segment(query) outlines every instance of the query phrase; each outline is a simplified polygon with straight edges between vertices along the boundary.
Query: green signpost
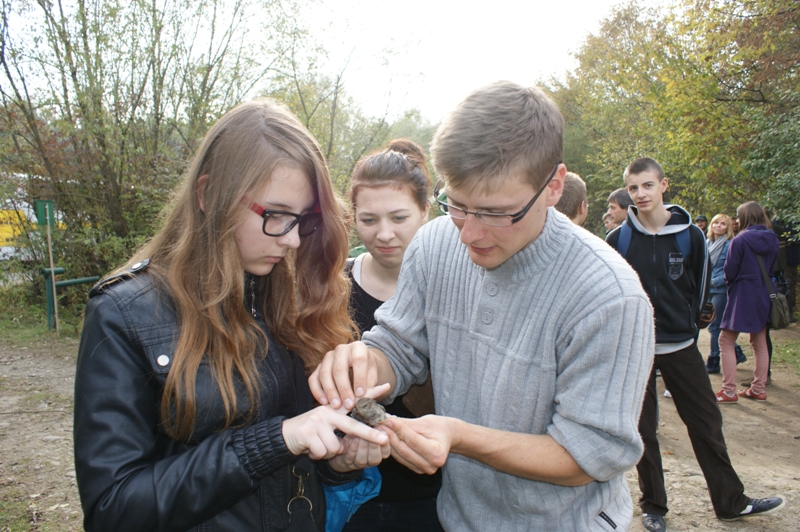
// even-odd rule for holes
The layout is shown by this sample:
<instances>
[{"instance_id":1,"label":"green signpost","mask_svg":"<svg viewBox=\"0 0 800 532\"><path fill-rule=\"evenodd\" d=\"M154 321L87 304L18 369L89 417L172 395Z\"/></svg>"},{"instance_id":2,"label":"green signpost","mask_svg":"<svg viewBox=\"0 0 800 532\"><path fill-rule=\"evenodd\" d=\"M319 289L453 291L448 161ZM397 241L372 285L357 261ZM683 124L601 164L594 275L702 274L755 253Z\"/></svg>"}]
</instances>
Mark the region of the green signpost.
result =
<instances>
[{"instance_id":1,"label":"green signpost","mask_svg":"<svg viewBox=\"0 0 800 532\"><path fill-rule=\"evenodd\" d=\"M37 222L40 227L45 227L47 224L48 213L49 211L50 225L51 227L55 227L55 215L54 200L34 200L34 212L37 219Z\"/></svg>"}]
</instances>

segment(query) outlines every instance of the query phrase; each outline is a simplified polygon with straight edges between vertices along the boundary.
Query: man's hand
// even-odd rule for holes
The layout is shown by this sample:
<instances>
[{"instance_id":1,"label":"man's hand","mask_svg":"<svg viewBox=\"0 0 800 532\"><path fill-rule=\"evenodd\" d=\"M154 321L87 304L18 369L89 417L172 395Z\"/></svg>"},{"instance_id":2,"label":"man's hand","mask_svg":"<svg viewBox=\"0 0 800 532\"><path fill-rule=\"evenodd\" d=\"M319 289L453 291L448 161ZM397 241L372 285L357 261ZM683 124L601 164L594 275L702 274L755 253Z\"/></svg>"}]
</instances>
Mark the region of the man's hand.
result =
<instances>
[{"instance_id":1,"label":"man's hand","mask_svg":"<svg viewBox=\"0 0 800 532\"><path fill-rule=\"evenodd\" d=\"M331 405L335 410L343 406L348 410L352 409L355 405L357 398L363 397L368 389L375 386L379 382L379 376L386 373L387 366L392 377L382 382L390 382L390 391L394 386L394 375L384 355L377 350L371 349L361 342L355 342L337 346L334 351L329 351L309 378L310 389L316 400L323 405Z\"/></svg>"},{"instance_id":2,"label":"man's hand","mask_svg":"<svg viewBox=\"0 0 800 532\"><path fill-rule=\"evenodd\" d=\"M432 474L446 462L449 454L455 453L478 461L502 472L524 478L566 486L582 486L594 480L581 469L569 453L550 436L508 432L470 424L456 418L433 415L415 419L391 417L385 425L394 459L417 473Z\"/></svg>"},{"instance_id":3,"label":"man's hand","mask_svg":"<svg viewBox=\"0 0 800 532\"><path fill-rule=\"evenodd\" d=\"M445 463L455 441L459 438L458 434L459 426L458 420L441 416L430 415L415 419L392 417L386 422L387 431L393 458L416 473L432 475Z\"/></svg>"}]
</instances>

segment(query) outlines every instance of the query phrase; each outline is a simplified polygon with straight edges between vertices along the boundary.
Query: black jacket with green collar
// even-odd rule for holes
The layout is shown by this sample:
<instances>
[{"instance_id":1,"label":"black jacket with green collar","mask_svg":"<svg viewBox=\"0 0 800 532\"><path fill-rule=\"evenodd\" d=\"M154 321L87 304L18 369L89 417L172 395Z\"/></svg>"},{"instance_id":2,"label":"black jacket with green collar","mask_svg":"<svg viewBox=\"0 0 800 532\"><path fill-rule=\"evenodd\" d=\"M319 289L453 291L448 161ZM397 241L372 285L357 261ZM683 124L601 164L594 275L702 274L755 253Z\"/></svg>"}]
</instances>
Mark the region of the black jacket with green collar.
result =
<instances>
[{"instance_id":1,"label":"black jacket with green collar","mask_svg":"<svg viewBox=\"0 0 800 532\"><path fill-rule=\"evenodd\" d=\"M671 216L662 230L654 234L647 231L638 220L638 209L634 206L629 207L626 223L632 228L631 241L625 258L637 273L654 309L657 344L679 343L696 338L698 331L696 323L700 309L708 297L710 270L706 240L702 230L692 224L690 214L678 205L665 205ZM682 253L674 235L688 229L690 237L690 250L688 258ZM616 249L620 236L619 226L606 236L606 242Z\"/></svg>"}]
</instances>

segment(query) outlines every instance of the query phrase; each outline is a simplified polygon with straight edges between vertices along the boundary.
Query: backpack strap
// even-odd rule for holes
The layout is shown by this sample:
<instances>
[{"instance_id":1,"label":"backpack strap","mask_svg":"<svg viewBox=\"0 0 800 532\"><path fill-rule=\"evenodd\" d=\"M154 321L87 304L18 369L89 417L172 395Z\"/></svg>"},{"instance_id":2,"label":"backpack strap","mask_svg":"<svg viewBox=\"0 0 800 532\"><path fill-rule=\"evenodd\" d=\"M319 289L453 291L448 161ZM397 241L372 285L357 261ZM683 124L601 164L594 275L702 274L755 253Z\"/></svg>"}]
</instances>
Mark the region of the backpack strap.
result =
<instances>
[{"instance_id":1,"label":"backpack strap","mask_svg":"<svg viewBox=\"0 0 800 532\"><path fill-rule=\"evenodd\" d=\"M626 257L630 244L632 235L632 231L626 220L624 220L619 229L620 232L616 248L618 252L622 257Z\"/></svg>"},{"instance_id":2,"label":"backpack strap","mask_svg":"<svg viewBox=\"0 0 800 532\"><path fill-rule=\"evenodd\" d=\"M690 227L688 227L683 230L675 234L675 238L680 251L687 260L690 254L691 246Z\"/></svg>"},{"instance_id":3,"label":"backpack strap","mask_svg":"<svg viewBox=\"0 0 800 532\"><path fill-rule=\"evenodd\" d=\"M632 230L626 219L621 225L619 229L620 232L616 248L621 256L626 257L630 245L632 234ZM691 248L690 228L688 227L674 235L677 244L683 256L688 259Z\"/></svg>"}]
</instances>

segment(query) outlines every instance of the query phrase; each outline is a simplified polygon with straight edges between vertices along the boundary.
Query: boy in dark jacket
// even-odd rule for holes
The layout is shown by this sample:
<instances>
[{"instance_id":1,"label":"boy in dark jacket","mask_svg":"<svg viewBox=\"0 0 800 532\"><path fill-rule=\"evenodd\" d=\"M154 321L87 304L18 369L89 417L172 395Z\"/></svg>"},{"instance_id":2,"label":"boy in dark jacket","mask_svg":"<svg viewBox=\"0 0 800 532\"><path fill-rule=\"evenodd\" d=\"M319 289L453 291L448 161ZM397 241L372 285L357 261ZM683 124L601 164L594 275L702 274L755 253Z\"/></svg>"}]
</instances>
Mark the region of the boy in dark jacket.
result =
<instances>
[{"instance_id":1,"label":"boy in dark jacket","mask_svg":"<svg viewBox=\"0 0 800 532\"><path fill-rule=\"evenodd\" d=\"M782 498L752 499L745 495L743 486L731 464L722 432L722 418L702 357L696 345L698 313L707 295L710 271L705 237L700 229L693 225L690 215L681 207L663 204L663 195L669 184L660 165L650 157L633 160L624 173L625 186L635 205L629 208L626 222L608 235L607 242L621 253L637 272L654 308L656 335L656 354L639 423L639 430L645 445L644 455L637 465L641 495L642 523L646 531L666 532L664 517L668 510L659 443L657 439L657 414L656 369L660 370L665 386L670 390L678 413L685 424L698 462L704 474L716 515L724 521L774 512L786 504Z\"/></svg>"}]
</instances>

